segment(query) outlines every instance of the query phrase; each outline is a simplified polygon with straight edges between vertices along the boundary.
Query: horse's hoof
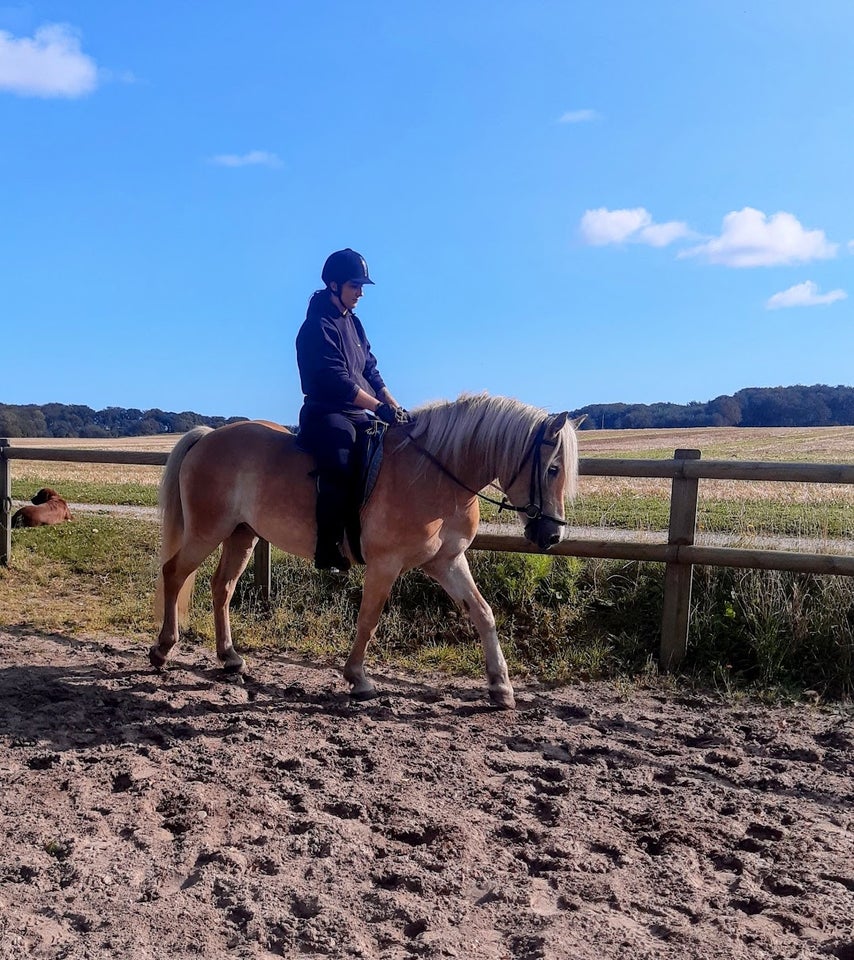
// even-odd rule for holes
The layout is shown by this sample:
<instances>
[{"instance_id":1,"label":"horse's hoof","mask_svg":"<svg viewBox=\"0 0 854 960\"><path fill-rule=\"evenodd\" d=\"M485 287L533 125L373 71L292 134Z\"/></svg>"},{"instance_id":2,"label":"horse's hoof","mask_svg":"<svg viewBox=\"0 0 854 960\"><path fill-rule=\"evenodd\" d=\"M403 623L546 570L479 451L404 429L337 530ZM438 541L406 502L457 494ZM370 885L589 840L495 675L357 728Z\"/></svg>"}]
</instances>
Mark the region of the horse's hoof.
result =
<instances>
[{"instance_id":1,"label":"horse's hoof","mask_svg":"<svg viewBox=\"0 0 854 960\"><path fill-rule=\"evenodd\" d=\"M246 671L246 664L244 658L238 657L235 659L231 659L226 661L222 664L224 672L229 675L243 675Z\"/></svg>"},{"instance_id":2,"label":"horse's hoof","mask_svg":"<svg viewBox=\"0 0 854 960\"><path fill-rule=\"evenodd\" d=\"M508 710L515 710L516 706L515 697L512 690L502 690L497 689L488 691L490 698L493 704L501 709Z\"/></svg>"},{"instance_id":3,"label":"horse's hoof","mask_svg":"<svg viewBox=\"0 0 854 960\"><path fill-rule=\"evenodd\" d=\"M368 688L360 689L353 688L350 692L351 699L360 702L368 701L377 697L379 692L373 687Z\"/></svg>"},{"instance_id":4,"label":"horse's hoof","mask_svg":"<svg viewBox=\"0 0 854 960\"><path fill-rule=\"evenodd\" d=\"M152 666L159 670L164 668L168 659L167 656L161 653L158 646L154 644L149 651L149 659Z\"/></svg>"}]
</instances>

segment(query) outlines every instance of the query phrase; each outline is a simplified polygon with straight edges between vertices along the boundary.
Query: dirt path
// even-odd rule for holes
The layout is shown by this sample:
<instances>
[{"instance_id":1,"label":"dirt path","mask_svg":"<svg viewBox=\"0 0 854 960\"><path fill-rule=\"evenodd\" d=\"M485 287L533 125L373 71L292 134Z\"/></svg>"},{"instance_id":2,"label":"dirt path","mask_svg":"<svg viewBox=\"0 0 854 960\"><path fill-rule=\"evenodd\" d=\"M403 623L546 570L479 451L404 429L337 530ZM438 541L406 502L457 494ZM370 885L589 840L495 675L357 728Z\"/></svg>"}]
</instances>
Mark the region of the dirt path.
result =
<instances>
[{"instance_id":1,"label":"dirt path","mask_svg":"<svg viewBox=\"0 0 854 960\"><path fill-rule=\"evenodd\" d=\"M485 707L481 683L384 674L382 696L368 705L351 705L334 670L273 655L255 656L246 682L223 681L208 649L190 645L162 677L146 667L143 648L120 640L97 641L9 630L0 633L0 815L0 957L149 960L171 957L411 957L524 960L543 958L832 958L854 960L854 722L849 711L771 708L658 689L629 691L595 683L556 690L519 687L520 710L507 715Z\"/></svg>"}]
</instances>

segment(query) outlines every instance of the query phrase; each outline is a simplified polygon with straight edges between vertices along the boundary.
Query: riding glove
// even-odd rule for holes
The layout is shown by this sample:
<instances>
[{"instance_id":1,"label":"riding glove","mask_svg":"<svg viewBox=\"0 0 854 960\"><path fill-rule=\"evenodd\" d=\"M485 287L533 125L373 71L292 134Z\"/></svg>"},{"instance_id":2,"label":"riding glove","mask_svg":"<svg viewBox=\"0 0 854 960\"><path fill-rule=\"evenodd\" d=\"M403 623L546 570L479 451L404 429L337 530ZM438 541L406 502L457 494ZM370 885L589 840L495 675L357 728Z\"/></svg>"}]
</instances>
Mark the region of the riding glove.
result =
<instances>
[{"instance_id":1,"label":"riding glove","mask_svg":"<svg viewBox=\"0 0 854 960\"><path fill-rule=\"evenodd\" d=\"M388 425L397 425L411 423L414 419L412 415L402 407L394 407L387 403L381 403L374 412L377 417Z\"/></svg>"}]
</instances>

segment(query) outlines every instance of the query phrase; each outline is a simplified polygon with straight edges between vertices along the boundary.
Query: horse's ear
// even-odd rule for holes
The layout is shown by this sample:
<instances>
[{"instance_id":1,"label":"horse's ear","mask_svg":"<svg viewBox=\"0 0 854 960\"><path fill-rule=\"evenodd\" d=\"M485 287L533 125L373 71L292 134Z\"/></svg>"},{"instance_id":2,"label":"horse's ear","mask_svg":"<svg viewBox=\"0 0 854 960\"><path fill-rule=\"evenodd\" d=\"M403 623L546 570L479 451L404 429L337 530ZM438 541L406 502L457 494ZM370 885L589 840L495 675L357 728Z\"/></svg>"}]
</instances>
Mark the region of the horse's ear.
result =
<instances>
[{"instance_id":1,"label":"horse's ear","mask_svg":"<svg viewBox=\"0 0 854 960\"><path fill-rule=\"evenodd\" d=\"M562 412L553 416L549 424L549 432L551 438L557 436L564 427L568 418L568 412Z\"/></svg>"},{"instance_id":2,"label":"horse's ear","mask_svg":"<svg viewBox=\"0 0 854 960\"><path fill-rule=\"evenodd\" d=\"M588 417L588 414L585 413L578 417L571 420L573 428L577 430L581 425Z\"/></svg>"}]
</instances>

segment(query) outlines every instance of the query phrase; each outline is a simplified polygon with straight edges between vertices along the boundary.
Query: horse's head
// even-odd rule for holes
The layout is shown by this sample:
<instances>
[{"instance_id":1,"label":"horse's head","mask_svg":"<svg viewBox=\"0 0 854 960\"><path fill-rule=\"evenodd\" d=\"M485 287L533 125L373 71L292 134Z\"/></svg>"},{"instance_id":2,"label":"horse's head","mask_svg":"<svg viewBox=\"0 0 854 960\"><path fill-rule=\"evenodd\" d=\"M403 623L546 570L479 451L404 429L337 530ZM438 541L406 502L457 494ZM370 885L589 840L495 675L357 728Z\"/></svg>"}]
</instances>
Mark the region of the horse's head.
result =
<instances>
[{"instance_id":1,"label":"horse's head","mask_svg":"<svg viewBox=\"0 0 854 960\"><path fill-rule=\"evenodd\" d=\"M525 536L541 550L546 550L563 539L565 528L565 500L573 498L576 492L578 463L577 444L573 423L569 420L568 413L564 412L549 417L538 427L524 457L511 481L502 487L509 501L518 509L523 520Z\"/></svg>"}]
</instances>

